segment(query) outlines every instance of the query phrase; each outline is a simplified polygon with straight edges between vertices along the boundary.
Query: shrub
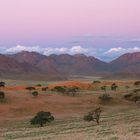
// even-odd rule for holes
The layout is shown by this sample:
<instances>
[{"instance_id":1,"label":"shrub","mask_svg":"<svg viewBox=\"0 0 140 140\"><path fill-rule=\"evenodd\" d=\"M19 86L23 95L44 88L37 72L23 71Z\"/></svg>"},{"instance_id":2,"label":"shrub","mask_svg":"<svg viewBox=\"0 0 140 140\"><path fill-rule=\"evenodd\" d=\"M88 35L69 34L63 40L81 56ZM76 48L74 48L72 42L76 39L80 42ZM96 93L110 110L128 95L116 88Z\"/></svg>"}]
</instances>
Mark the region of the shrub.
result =
<instances>
[{"instance_id":1,"label":"shrub","mask_svg":"<svg viewBox=\"0 0 140 140\"><path fill-rule=\"evenodd\" d=\"M92 82L96 84L97 83L101 83L101 81L96 81L98 80Z\"/></svg>"},{"instance_id":2,"label":"shrub","mask_svg":"<svg viewBox=\"0 0 140 140\"><path fill-rule=\"evenodd\" d=\"M58 86L54 87L53 91L60 92L61 93L65 93L66 91L67 90L63 87L61 86Z\"/></svg>"},{"instance_id":3,"label":"shrub","mask_svg":"<svg viewBox=\"0 0 140 140\"><path fill-rule=\"evenodd\" d=\"M39 93L37 91L33 91L35 92L32 92L32 94L34 97L38 96Z\"/></svg>"},{"instance_id":4,"label":"shrub","mask_svg":"<svg viewBox=\"0 0 140 140\"><path fill-rule=\"evenodd\" d=\"M103 94L103 95L98 98L101 99L103 101L109 101L113 98L112 97L111 98L109 94Z\"/></svg>"},{"instance_id":5,"label":"shrub","mask_svg":"<svg viewBox=\"0 0 140 140\"><path fill-rule=\"evenodd\" d=\"M125 94L124 97L126 99L130 99L133 95L133 93L128 93L130 94Z\"/></svg>"},{"instance_id":6,"label":"shrub","mask_svg":"<svg viewBox=\"0 0 140 140\"><path fill-rule=\"evenodd\" d=\"M42 91L47 91L47 89L50 89L48 87L44 87L43 86Z\"/></svg>"},{"instance_id":7,"label":"shrub","mask_svg":"<svg viewBox=\"0 0 140 140\"><path fill-rule=\"evenodd\" d=\"M0 92L0 99L4 99L5 97L5 93L1 91Z\"/></svg>"},{"instance_id":8,"label":"shrub","mask_svg":"<svg viewBox=\"0 0 140 140\"><path fill-rule=\"evenodd\" d=\"M79 89L78 87L71 87L66 89L66 93L69 95L72 94L70 95L75 96L77 92Z\"/></svg>"},{"instance_id":9,"label":"shrub","mask_svg":"<svg viewBox=\"0 0 140 140\"><path fill-rule=\"evenodd\" d=\"M30 93L32 90L36 90L36 88L34 87L27 87L24 89L29 90Z\"/></svg>"},{"instance_id":10,"label":"shrub","mask_svg":"<svg viewBox=\"0 0 140 140\"><path fill-rule=\"evenodd\" d=\"M88 114L84 116L84 120L90 122L88 121L93 121L94 120L92 115L93 114L89 113Z\"/></svg>"},{"instance_id":11,"label":"shrub","mask_svg":"<svg viewBox=\"0 0 140 140\"><path fill-rule=\"evenodd\" d=\"M101 89L101 90L106 91L107 86L106 88L106 86L102 86Z\"/></svg>"},{"instance_id":12,"label":"shrub","mask_svg":"<svg viewBox=\"0 0 140 140\"><path fill-rule=\"evenodd\" d=\"M140 86L140 81L137 81L133 84L137 87Z\"/></svg>"},{"instance_id":13,"label":"shrub","mask_svg":"<svg viewBox=\"0 0 140 140\"><path fill-rule=\"evenodd\" d=\"M42 85L41 84L37 84L36 86L41 87Z\"/></svg>"},{"instance_id":14,"label":"shrub","mask_svg":"<svg viewBox=\"0 0 140 140\"><path fill-rule=\"evenodd\" d=\"M116 91L118 87L116 84L117 83L113 83L111 86L111 90L112 90Z\"/></svg>"},{"instance_id":15,"label":"shrub","mask_svg":"<svg viewBox=\"0 0 140 140\"><path fill-rule=\"evenodd\" d=\"M101 112L101 108L99 108L101 107L97 108L93 111L90 112L86 115L85 115L83 119L86 121L90 122L91 121L96 121L98 125L99 123L99 121Z\"/></svg>"},{"instance_id":16,"label":"shrub","mask_svg":"<svg viewBox=\"0 0 140 140\"><path fill-rule=\"evenodd\" d=\"M135 93L139 93L140 91L140 89L134 89L133 92Z\"/></svg>"},{"instance_id":17,"label":"shrub","mask_svg":"<svg viewBox=\"0 0 140 140\"><path fill-rule=\"evenodd\" d=\"M33 125L37 125L38 124L42 127L44 127L42 126L48 122L52 122L54 119L54 117L50 114L52 113L48 112L41 111L37 113L36 116L31 119L30 123Z\"/></svg>"},{"instance_id":18,"label":"shrub","mask_svg":"<svg viewBox=\"0 0 140 140\"><path fill-rule=\"evenodd\" d=\"M5 87L5 82L0 81L2 82L0 82L0 87Z\"/></svg>"},{"instance_id":19,"label":"shrub","mask_svg":"<svg viewBox=\"0 0 140 140\"><path fill-rule=\"evenodd\" d=\"M133 96L131 100L132 101L136 102L135 103L140 100L140 96L138 95L134 96Z\"/></svg>"}]
</instances>

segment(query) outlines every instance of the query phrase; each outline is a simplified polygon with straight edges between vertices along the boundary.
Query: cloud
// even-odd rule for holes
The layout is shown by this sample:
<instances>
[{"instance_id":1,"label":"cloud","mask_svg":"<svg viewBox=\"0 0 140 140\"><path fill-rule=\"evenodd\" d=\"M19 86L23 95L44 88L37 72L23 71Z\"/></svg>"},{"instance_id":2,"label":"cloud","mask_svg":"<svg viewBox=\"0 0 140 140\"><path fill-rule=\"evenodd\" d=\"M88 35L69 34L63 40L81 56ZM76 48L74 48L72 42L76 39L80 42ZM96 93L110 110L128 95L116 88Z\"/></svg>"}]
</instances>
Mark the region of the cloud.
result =
<instances>
[{"instance_id":1,"label":"cloud","mask_svg":"<svg viewBox=\"0 0 140 140\"><path fill-rule=\"evenodd\" d=\"M140 51L140 47L136 47L128 48L116 47L118 48L111 48L103 54L114 55L115 55L127 53L135 52L139 52Z\"/></svg>"},{"instance_id":2,"label":"cloud","mask_svg":"<svg viewBox=\"0 0 140 140\"><path fill-rule=\"evenodd\" d=\"M31 51L41 52L41 50L42 50L40 46L30 46L16 45L18 46L11 47L5 50L5 53L17 53L22 51L26 51L33 52Z\"/></svg>"},{"instance_id":3,"label":"cloud","mask_svg":"<svg viewBox=\"0 0 140 140\"><path fill-rule=\"evenodd\" d=\"M57 46L56 48L48 47L44 48L39 46L31 46L17 45L18 46L11 47L7 49L4 50L4 53L7 53L12 54L17 53L23 51L27 51L31 52L33 51L41 53L45 55L56 54L62 54L66 53L71 54L78 54L82 53L86 54L86 53L90 52L90 50L86 48L83 48L83 47L79 45L80 46L72 46L71 48L61 47L58 48Z\"/></svg>"}]
</instances>

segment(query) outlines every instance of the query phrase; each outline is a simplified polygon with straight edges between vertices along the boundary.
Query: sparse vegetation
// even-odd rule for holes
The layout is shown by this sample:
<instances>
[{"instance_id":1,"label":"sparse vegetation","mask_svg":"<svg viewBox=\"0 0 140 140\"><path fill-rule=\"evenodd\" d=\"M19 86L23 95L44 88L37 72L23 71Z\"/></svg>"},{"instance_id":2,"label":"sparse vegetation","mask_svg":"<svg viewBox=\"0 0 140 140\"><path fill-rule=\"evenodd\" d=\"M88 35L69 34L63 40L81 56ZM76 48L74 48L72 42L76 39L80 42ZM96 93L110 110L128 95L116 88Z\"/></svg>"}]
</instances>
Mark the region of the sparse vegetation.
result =
<instances>
[{"instance_id":1,"label":"sparse vegetation","mask_svg":"<svg viewBox=\"0 0 140 140\"><path fill-rule=\"evenodd\" d=\"M63 84L57 83L66 90L58 93L63 93L68 96L63 96L61 94L57 94L58 91L53 89L55 88L57 84L50 83L47 88L42 86L41 88L36 88L36 90L31 90L31 96L34 91L35 95L39 91L40 95L38 99L32 98L26 93L25 86L8 86L11 85L16 85L14 84L8 84L3 90L6 94L6 99L4 103L0 105L0 119L0 131L3 135L0 135L0 139L46 139L63 140L68 139L72 140L79 139L83 140L88 139L101 139L105 138L110 140L121 139L127 136L122 134L128 134L130 139L139 139L138 135L140 130L139 125L140 120L139 118L140 112L138 106L135 106L140 102L139 98L140 92L139 88L132 86L134 82L126 81L126 83L119 81L120 82L115 81L116 85L120 85L120 89L116 91L116 94L108 90L105 92L111 92L107 95L99 90L100 87L106 85L109 89L112 84L112 81L104 81L98 86L97 84L98 90L91 80L90 83L82 84L75 84L70 85L68 82ZM45 110L50 110L50 112L55 112L56 116L55 120L51 125L49 122L53 121L54 117L50 120L45 116L51 116L44 113L38 113L39 110L44 110L39 112L46 112ZM101 116L101 111L99 114L95 111L97 106L101 106L104 111ZM81 118L81 114L85 114L86 110L91 110L91 108L95 108L95 110L91 111ZM129 85L129 89L130 93L127 93L125 86ZM31 86L37 84L32 82L31 84L25 84ZM48 95L42 92L44 87L44 91L48 91ZM55 91L52 95L50 91L51 88ZM90 89L88 85L92 85L92 89ZM70 96L77 96L76 98L72 97L67 97ZM46 83L39 82L43 85ZM38 112L35 116L34 117L35 112ZM100 126L96 125L100 123ZM9 116L14 116L10 118ZM121 97L124 96L124 99ZM136 105L134 104L136 101ZM33 118L31 117L33 114ZM41 126L42 128L38 128Z\"/></svg>"}]
</instances>

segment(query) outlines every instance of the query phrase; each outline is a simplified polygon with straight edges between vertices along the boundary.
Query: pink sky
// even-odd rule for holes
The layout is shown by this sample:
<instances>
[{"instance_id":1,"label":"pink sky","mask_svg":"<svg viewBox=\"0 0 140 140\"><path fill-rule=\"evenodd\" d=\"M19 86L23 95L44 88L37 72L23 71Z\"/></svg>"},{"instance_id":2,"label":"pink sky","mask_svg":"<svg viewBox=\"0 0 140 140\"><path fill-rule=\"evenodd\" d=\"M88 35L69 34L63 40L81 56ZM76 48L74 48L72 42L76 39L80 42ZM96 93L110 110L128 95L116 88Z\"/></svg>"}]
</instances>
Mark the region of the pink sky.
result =
<instances>
[{"instance_id":1,"label":"pink sky","mask_svg":"<svg viewBox=\"0 0 140 140\"><path fill-rule=\"evenodd\" d=\"M140 36L140 0L0 0L0 34L1 38L7 38L15 40L17 38L22 38L24 39L29 38L33 39L42 38L46 39L49 38L55 38L60 37L64 38L66 36L73 36L86 34L101 35L120 35L136 37Z\"/></svg>"}]
</instances>

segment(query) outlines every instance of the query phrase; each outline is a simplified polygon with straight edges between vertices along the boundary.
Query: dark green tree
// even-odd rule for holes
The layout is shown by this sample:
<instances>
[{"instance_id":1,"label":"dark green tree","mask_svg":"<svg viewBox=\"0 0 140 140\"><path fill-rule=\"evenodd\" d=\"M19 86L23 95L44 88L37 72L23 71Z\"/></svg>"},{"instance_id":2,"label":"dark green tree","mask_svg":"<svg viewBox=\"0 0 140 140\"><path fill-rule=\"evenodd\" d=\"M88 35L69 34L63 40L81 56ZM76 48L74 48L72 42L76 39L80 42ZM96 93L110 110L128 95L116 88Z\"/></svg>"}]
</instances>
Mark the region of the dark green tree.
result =
<instances>
[{"instance_id":1,"label":"dark green tree","mask_svg":"<svg viewBox=\"0 0 140 140\"><path fill-rule=\"evenodd\" d=\"M54 118L50 112L47 112L42 111L38 112L35 116L35 117L32 118L30 122L32 125L37 125L38 124L42 127L44 127L42 126L48 122L49 123L53 121L54 119Z\"/></svg>"}]
</instances>

